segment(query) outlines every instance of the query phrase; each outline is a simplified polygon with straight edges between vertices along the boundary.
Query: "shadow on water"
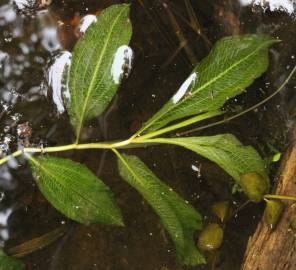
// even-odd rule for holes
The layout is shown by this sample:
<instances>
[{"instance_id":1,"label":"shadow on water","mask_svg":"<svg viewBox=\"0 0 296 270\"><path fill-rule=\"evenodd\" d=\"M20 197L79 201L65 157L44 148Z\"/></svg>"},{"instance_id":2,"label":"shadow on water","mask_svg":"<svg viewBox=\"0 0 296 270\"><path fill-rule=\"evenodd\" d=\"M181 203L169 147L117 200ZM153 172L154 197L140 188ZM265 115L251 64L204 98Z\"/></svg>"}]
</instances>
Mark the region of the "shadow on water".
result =
<instances>
[{"instance_id":1,"label":"shadow on water","mask_svg":"<svg viewBox=\"0 0 296 270\"><path fill-rule=\"evenodd\" d=\"M296 22L292 15L284 11L263 10L260 6L251 6L245 1L226 0L222 1L193 1L140 0L132 2L131 15L134 31L131 46L135 53L133 68L107 112L84 128L82 137L83 141L113 140L127 137L164 104L190 73L194 65L206 55L215 41L224 36L241 33L268 33L283 40L271 50L269 71L252 85L247 92L228 104L229 108L248 107L272 93L283 81L296 60L296 39L290 38L296 35ZM73 224L49 205L37 189L25 160L11 161L0 169L0 246L10 247L48 232L65 223L71 227L66 235L51 245L24 258L28 269L76 270L107 269L189 269L177 263L173 246L153 211L134 190L121 181L116 171L114 156L107 152L85 151L60 154L85 164L110 186L124 215L125 228L115 228L98 225L88 226ZM28 123L33 135L27 138L34 145L59 145L73 142L73 132L63 108L59 91L64 90L59 64L69 63L69 55L63 51L71 51L79 36L79 24L83 16L89 14L99 14L102 9L112 4L125 1L55 1L47 8L36 9L36 5L23 6L24 1L18 0L14 3L0 0L0 95L1 99L0 126L0 147L3 152L13 151L18 144L25 143L18 133L20 125ZM235 208L246 200L242 195L231 193L231 178L212 163L177 147L163 146L129 151L136 153L163 179L202 213L207 222L210 218L210 208L213 202L220 200L230 200ZM253 112L227 123L199 133L203 134L234 133L242 142L255 146L263 156L271 155L270 145L281 151L285 150L293 121L295 98L292 82L287 89L267 104ZM228 270L239 268L247 241L261 216L262 205L250 205L230 220L226 227L224 242L220 252L220 259L215 269ZM210 269L209 265L191 269ZM277 171L275 165L271 170L271 176ZM39 5L45 5L47 1L38 1Z\"/></svg>"}]
</instances>

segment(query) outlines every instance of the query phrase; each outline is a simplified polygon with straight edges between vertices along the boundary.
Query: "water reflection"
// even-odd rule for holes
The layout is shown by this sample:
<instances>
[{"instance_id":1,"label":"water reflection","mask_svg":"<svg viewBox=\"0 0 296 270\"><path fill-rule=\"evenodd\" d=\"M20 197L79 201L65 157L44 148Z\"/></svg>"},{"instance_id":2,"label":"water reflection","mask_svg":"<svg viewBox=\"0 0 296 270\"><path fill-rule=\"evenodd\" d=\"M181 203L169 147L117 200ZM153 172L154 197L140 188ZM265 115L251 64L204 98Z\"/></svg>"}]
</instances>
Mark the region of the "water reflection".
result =
<instances>
[{"instance_id":1,"label":"water reflection","mask_svg":"<svg viewBox=\"0 0 296 270\"><path fill-rule=\"evenodd\" d=\"M22 10L38 8L43 8L51 4L52 0L13 0L13 2L16 6L18 9Z\"/></svg>"},{"instance_id":2,"label":"water reflection","mask_svg":"<svg viewBox=\"0 0 296 270\"><path fill-rule=\"evenodd\" d=\"M28 15L24 15L18 12L17 9L24 11L29 8L35 7L36 3L32 1L17 0L13 1L1 2L0 9L0 76L0 158L15 150L23 147L20 141L17 133L18 129L18 125L24 121L23 109L15 109L19 106L22 107L45 96L47 92L47 87L44 83L44 73L43 69L47 59L52 55L62 48L59 38L58 28L49 11L32 11L32 20L28 22ZM11 216L16 208L16 198L11 200L14 195L20 188L12 172L19 167L19 162L23 162L25 158L17 159L11 158L7 164L0 167L0 248L3 247L5 241L9 240L10 236L8 225ZM44 5L49 2L45 1L37 1Z\"/></svg>"},{"instance_id":3,"label":"water reflection","mask_svg":"<svg viewBox=\"0 0 296 270\"><path fill-rule=\"evenodd\" d=\"M262 6L265 10L268 9L271 11L275 11L279 10L284 11L290 14L292 14L295 12L295 8L296 2L295 0L240 0L240 2L243 6L252 5Z\"/></svg>"}]
</instances>

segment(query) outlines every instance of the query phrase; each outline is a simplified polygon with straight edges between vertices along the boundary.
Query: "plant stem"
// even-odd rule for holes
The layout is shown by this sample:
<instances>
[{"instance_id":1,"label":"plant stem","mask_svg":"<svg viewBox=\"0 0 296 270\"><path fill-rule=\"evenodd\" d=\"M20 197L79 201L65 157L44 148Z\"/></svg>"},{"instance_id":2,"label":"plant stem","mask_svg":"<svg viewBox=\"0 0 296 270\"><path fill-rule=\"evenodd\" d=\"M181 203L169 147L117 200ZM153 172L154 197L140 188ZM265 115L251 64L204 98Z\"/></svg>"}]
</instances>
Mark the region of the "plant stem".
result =
<instances>
[{"instance_id":1,"label":"plant stem","mask_svg":"<svg viewBox=\"0 0 296 270\"><path fill-rule=\"evenodd\" d=\"M212 111L201 114L188 119L176 124L169 126L153 132L147 134L134 139L135 136L132 137L132 142L141 142L147 139L155 137L181 128L195 123L201 121L220 115L224 113L220 110L214 110L216 111Z\"/></svg>"},{"instance_id":2,"label":"plant stem","mask_svg":"<svg viewBox=\"0 0 296 270\"><path fill-rule=\"evenodd\" d=\"M60 152L72 150L94 149L106 149L119 148L127 145L131 143L133 141L129 139L124 141L113 143L96 143L76 144L72 144L60 146L50 147L41 148L39 147L26 147L21 150L19 150L1 159L0 160L0 165L5 164L10 158L17 157L23 154L28 153L45 153Z\"/></svg>"},{"instance_id":3,"label":"plant stem","mask_svg":"<svg viewBox=\"0 0 296 270\"><path fill-rule=\"evenodd\" d=\"M0 159L0 165L5 164L7 162L8 162L9 159L13 157L17 157L23 154L23 151L19 150L15 152L10 155L3 157L5 158Z\"/></svg>"},{"instance_id":4,"label":"plant stem","mask_svg":"<svg viewBox=\"0 0 296 270\"><path fill-rule=\"evenodd\" d=\"M272 199L287 200L296 201L296 197L294 196L279 195L269 194L268 194L263 196L265 197L263 198L268 199Z\"/></svg>"}]
</instances>

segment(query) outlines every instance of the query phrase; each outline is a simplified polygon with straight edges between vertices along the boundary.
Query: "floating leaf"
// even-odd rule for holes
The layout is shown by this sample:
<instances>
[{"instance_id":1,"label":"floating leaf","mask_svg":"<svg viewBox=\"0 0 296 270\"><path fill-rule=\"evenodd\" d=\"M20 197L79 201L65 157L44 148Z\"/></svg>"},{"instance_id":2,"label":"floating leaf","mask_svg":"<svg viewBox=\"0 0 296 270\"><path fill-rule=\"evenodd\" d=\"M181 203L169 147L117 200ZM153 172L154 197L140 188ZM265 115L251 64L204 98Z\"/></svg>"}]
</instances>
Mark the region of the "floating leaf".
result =
<instances>
[{"instance_id":1,"label":"floating leaf","mask_svg":"<svg viewBox=\"0 0 296 270\"><path fill-rule=\"evenodd\" d=\"M265 214L264 216L267 223L270 227L273 230L278 222L283 210L284 206L283 202L279 200L270 200L266 199L266 205Z\"/></svg>"},{"instance_id":2,"label":"floating leaf","mask_svg":"<svg viewBox=\"0 0 296 270\"><path fill-rule=\"evenodd\" d=\"M36 158L30 157L30 161L33 172L36 178L37 185L43 194L52 205L66 216L74 220L84 224L99 223L114 225L122 225L122 218L119 210L114 201L113 197L109 188L100 180L85 166L71 160L46 156L48 157Z\"/></svg>"},{"instance_id":3,"label":"floating leaf","mask_svg":"<svg viewBox=\"0 0 296 270\"><path fill-rule=\"evenodd\" d=\"M7 251L8 254L13 256L15 258L20 258L32 253L45 247L49 245L65 234L66 230L67 232L67 228L66 226L62 226L41 236L28 241L21 244L13 247L8 250Z\"/></svg>"},{"instance_id":4,"label":"floating leaf","mask_svg":"<svg viewBox=\"0 0 296 270\"><path fill-rule=\"evenodd\" d=\"M124 64L131 65L124 61L130 61L131 55L130 49L128 46L132 32L131 24L129 20L129 4L122 4L120 5L114 5L104 10L99 16L96 22L92 23L80 40L77 42L72 55L72 62L70 70L70 74L69 87L71 96L71 100L67 107L70 115L71 121L75 129L78 138L84 122L102 113L110 103L119 86L120 81L124 71Z\"/></svg>"},{"instance_id":5,"label":"floating leaf","mask_svg":"<svg viewBox=\"0 0 296 270\"><path fill-rule=\"evenodd\" d=\"M221 245L223 240L223 236L224 234L222 229L218 224L214 223L210 223L204 228L199 237L198 242L198 246L201 250L208 251L212 251L218 249Z\"/></svg>"},{"instance_id":6,"label":"floating leaf","mask_svg":"<svg viewBox=\"0 0 296 270\"><path fill-rule=\"evenodd\" d=\"M201 229L202 225L201 217L194 208L185 202L178 194L173 191L165 184L156 177L153 173L140 159L135 156L119 155L119 167L120 175L143 196L156 212L159 216L164 226L168 232L176 247L179 259L185 264L190 265L194 265L204 263L205 261L203 257L196 248L194 242L194 235L196 231Z\"/></svg>"},{"instance_id":7,"label":"floating leaf","mask_svg":"<svg viewBox=\"0 0 296 270\"><path fill-rule=\"evenodd\" d=\"M8 256L1 250L0 251L0 270L23 270L25 269L25 265L20 261L16 259L12 258Z\"/></svg>"},{"instance_id":8,"label":"floating leaf","mask_svg":"<svg viewBox=\"0 0 296 270\"><path fill-rule=\"evenodd\" d=\"M223 135L179 138L161 138L148 140L151 142L156 142L177 145L186 148L199 154L216 163L237 181L237 183L241 185L241 176L251 172L256 172L261 176L265 183L265 192L268 192L269 180L266 173L264 161L262 160L260 156L254 148L250 146L243 146L232 134L221 134Z\"/></svg>"},{"instance_id":9,"label":"floating leaf","mask_svg":"<svg viewBox=\"0 0 296 270\"><path fill-rule=\"evenodd\" d=\"M261 76L266 70L268 66L268 47L272 44L279 41L265 35L255 35L232 36L221 39L217 42L208 56L196 67L188 78L181 86L174 96L164 105L162 109L158 112L145 124L139 133L156 130L175 120L209 111L220 109L227 100L239 94L257 78Z\"/></svg>"}]
</instances>

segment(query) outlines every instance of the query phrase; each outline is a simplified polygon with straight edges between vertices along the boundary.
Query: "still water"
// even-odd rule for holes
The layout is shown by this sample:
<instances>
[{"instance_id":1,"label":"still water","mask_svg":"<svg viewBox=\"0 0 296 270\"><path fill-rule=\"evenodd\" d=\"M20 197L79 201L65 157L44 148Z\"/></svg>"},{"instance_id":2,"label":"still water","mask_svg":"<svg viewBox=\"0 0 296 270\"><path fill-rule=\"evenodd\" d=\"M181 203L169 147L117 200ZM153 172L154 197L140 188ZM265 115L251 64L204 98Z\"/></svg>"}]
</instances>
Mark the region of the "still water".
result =
<instances>
[{"instance_id":1,"label":"still water","mask_svg":"<svg viewBox=\"0 0 296 270\"><path fill-rule=\"evenodd\" d=\"M270 50L270 66L268 72L251 86L248 91L228 104L228 108L235 110L249 107L270 94L280 85L296 62L296 35L295 2L290 0L251 1L247 0L178 1L152 0L131 1L131 18L134 30L130 47L119 48L117 61L112 68L113 80L119 80L122 70L118 69L125 60L130 72L108 110L84 128L81 140L86 141L95 141L125 139L134 132L182 86L195 65L206 56L215 40L228 35L243 33L267 33L283 41ZM115 270L150 269L220 269L226 270L239 269L248 238L254 230L261 216L263 205L250 205L238 212L225 226L225 237L215 268L212 264L193 268L186 268L177 262L173 246L161 225L158 218L138 194L121 180L117 173L115 159L109 152L85 151L59 154L85 164L110 186L123 213L126 226L122 228L114 228L100 225L84 226L76 224L67 219L50 206L38 190L24 158L10 160L8 164L0 167L0 247L9 248L49 232L61 226L67 226L66 233L52 244L23 258L28 269L76 270L109 269ZM0 0L0 150L1 156L13 151L26 142L39 146L51 146L73 143L74 135L64 106L63 95L69 98L66 74L71 62L71 50L79 38L105 7L126 1L76 1L72 0L56 1ZM236 210L245 200L244 196L231 193L231 178L214 164L187 151L172 146L164 146L128 151L141 157L150 168L202 213L205 221L209 220L210 208L214 201L229 200ZM195 134L208 135L231 132L246 144L251 144L265 157L272 155L274 149L284 151L288 143L295 112L295 82L292 81L276 98L253 112L225 124ZM32 133L27 142L20 138L20 129L28 125ZM271 177L275 175L277 164L271 168ZM173 98L178 99L177 93Z\"/></svg>"}]
</instances>

